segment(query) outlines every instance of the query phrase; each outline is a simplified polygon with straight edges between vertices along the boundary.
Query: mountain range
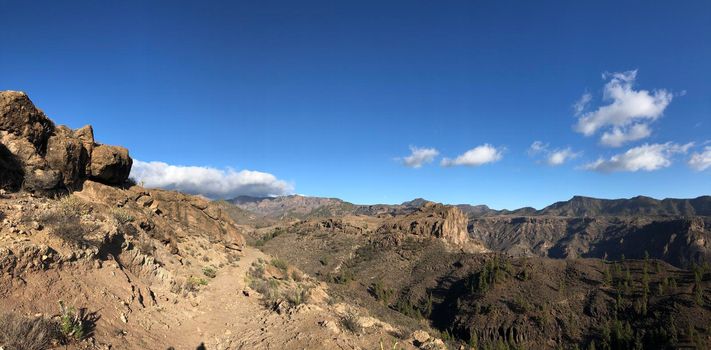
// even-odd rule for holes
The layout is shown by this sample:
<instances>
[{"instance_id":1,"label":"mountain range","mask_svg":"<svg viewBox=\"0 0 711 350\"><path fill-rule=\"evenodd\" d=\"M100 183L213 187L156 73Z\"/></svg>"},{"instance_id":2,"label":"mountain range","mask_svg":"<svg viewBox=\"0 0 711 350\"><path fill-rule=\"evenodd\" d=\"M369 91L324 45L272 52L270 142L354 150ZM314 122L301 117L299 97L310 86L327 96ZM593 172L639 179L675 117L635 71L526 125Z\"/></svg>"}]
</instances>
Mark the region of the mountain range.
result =
<instances>
[{"instance_id":1,"label":"mountain range","mask_svg":"<svg viewBox=\"0 0 711 350\"><path fill-rule=\"evenodd\" d=\"M456 206L471 218L489 216L505 215L516 216L552 216L575 217L612 216L711 216L711 196L702 196L691 199L682 199L668 198L659 200L650 197L640 196L627 199L602 199L580 196L575 196L569 200L557 202L539 210L530 207L526 207L513 210L494 210L485 205L456 204ZM241 196L227 201L238 207L266 217L299 218L315 216L326 216L341 215L345 213L357 214L386 212L419 207L431 201L421 198L393 205L384 204L366 205L357 205L335 198L312 197L296 195L274 197L263 197Z\"/></svg>"}]
</instances>

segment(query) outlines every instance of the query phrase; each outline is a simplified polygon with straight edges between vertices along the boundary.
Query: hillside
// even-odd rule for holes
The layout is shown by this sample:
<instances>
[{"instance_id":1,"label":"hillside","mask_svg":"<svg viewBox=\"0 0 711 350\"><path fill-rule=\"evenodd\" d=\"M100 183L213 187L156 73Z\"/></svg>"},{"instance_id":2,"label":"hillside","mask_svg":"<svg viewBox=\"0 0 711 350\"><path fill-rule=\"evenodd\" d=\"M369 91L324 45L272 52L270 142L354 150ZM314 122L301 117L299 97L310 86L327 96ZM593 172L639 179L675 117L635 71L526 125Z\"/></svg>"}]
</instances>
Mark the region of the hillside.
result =
<instances>
[{"instance_id":1,"label":"hillside","mask_svg":"<svg viewBox=\"0 0 711 350\"><path fill-rule=\"evenodd\" d=\"M244 233L253 225L249 220L234 219L235 210L223 211L225 204L170 191L143 188L128 181L132 161L126 148L95 143L91 126L75 130L55 124L35 107L24 92L0 92L0 160L3 166L0 177L0 348L8 350L81 349L231 349L374 348L399 342L402 348L413 349L411 333L372 317L368 310L347 300L333 300L328 286L291 265L245 245Z\"/></svg>"},{"instance_id":2,"label":"hillside","mask_svg":"<svg viewBox=\"0 0 711 350\"><path fill-rule=\"evenodd\" d=\"M582 257L618 259L622 256L641 259L645 253L654 258L661 259L678 267L690 267L692 263L702 263L711 259L711 249L705 237L711 232L711 217L707 216L711 197L704 196L693 199L671 199L657 200L646 197L611 200L575 197L568 201L556 203L540 210L525 208L514 210L493 210L484 205L456 205L468 218L467 230L472 238L478 241L485 249L517 256L560 258L577 258ZM297 196L263 199L250 199L251 205L238 204L238 209L262 218L305 219L357 216L364 216L382 219L391 218L396 221L434 203L420 198L397 205L351 205L339 200ZM259 226L277 225L280 220L271 220ZM402 222L401 226L408 226L411 222Z\"/></svg>"},{"instance_id":3,"label":"hillside","mask_svg":"<svg viewBox=\"0 0 711 350\"><path fill-rule=\"evenodd\" d=\"M693 270L682 270L659 260L643 257L636 259L555 259L536 257L513 258L499 253L487 253L474 237L458 241L461 224L456 209L430 205L405 216L378 219L363 217L304 221L281 228L262 243L264 251L290 262L329 285L330 289L341 298L356 300L387 322L404 327L412 327L425 320L438 330L451 349L467 344L479 348L532 348L539 349L602 347L629 349L639 346L645 348L708 347L710 331L706 326L711 319L708 289L711 285L711 267L694 265ZM466 249L475 242L479 250ZM454 212L450 215L441 215L442 210Z\"/></svg>"},{"instance_id":4,"label":"hillside","mask_svg":"<svg viewBox=\"0 0 711 350\"><path fill-rule=\"evenodd\" d=\"M273 219L303 219L311 217L324 217L342 215L353 211L355 206L339 199L331 198L311 197L296 195L272 197L259 197L241 196L227 201L239 208L255 214L261 217Z\"/></svg>"}]
</instances>

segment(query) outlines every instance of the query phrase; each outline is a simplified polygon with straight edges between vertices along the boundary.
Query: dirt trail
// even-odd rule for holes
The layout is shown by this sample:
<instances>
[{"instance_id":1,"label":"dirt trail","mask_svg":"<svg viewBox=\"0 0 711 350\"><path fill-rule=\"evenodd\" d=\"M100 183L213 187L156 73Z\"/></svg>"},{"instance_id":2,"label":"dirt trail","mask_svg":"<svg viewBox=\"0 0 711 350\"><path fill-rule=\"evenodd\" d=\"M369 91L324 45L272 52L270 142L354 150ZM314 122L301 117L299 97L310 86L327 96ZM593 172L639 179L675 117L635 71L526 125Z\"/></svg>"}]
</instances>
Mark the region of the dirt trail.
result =
<instances>
[{"instance_id":1,"label":"dirt trail","mask_svg":"<svg viewBox=\"0 0 711 350\"><path fill-rule=\"evenodd\" d=\"M188 344L183 346L174 346L178 349L193 349L203 343L209 349L227 347L236 334L242 338L260 336L251 330L260 330L273 312L267 310L258 303L255 293L248 297L242 293L246 286L245 277L252 263L260 258L267 259L266 255L255 249L244 249L244 254L236 266L231 266L221 269L217 276L205 287L200 292L194 302L195 308L189 308L175 311L181 312L179 319L185 320L182 324L171 331L175 336L172 340L177 344Z\"/></svg>"},{"instance_id":2,"label":"dirt trail","mask_svg":"<svg viewBox=\"0 0 711 350\"><path fill-rule=\"evenodd\" d=\"M175 346L176 349L194 349L202 343L206 349L224 350L229 349L349 349L378 348L381 340L388 344L394 343L393 336L380 327L373 327L357 335L340 329L338 313L333 310L339 309L338 303L333 306L310 304L302 304L284 314L280 314L263 306L257 293L248 289L246 285L246 276L252 263L261 258L267 261L271 258L258 250L246 247L238 265L223 269L199 294L195 300L197 304L195 308L184 310L180 317L184 322L179 326L171 330L173 343L186 345ZM249 290L250 296L243 295L242 290ZM325 328L324 323L331 325Z\"/></svg>"}]
</instances>

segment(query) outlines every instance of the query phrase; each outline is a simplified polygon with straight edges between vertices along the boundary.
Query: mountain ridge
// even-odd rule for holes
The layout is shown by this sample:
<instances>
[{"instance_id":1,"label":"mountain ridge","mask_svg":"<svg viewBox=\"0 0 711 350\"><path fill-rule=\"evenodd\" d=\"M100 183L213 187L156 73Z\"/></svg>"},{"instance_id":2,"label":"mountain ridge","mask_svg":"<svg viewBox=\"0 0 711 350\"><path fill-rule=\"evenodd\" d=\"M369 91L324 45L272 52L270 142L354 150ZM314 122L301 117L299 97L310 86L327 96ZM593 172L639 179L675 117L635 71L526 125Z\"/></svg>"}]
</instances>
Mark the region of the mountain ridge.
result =
<instances>
[{"instance_id":1,"label":"mountain ridge","mask_svg":"<svg viewBox=\"0 0 711 350\"><path fill-rule=\"evenodd\" d=\"M493 209L483 204L476 205L468 204L449 204L457 207L471 218L477 217L502 215L515 216L554 216L577 217L604 216L633 216L637 215L654 216L711 216L711 196L705 195L693 198L671 198L657 199L645 196L637 196L629 198L605 199L577 195L566 201L559 201L538 210L531 207L525 207L512 210L505 209L499 210ZM227 201L242 209L266 216L288 217L290 211L298 210L302 217L307 216L321 207L323 216L332 216L329 209L336 207L342 212L349 212L355 214L371 214L419 207L427 203L435 203L422 198L418 198L398 204L384 204L360 205L351 203L338 198L316 197L293 195L287 196L265 197L240 196Z\"/></svg>"}]
</instances>

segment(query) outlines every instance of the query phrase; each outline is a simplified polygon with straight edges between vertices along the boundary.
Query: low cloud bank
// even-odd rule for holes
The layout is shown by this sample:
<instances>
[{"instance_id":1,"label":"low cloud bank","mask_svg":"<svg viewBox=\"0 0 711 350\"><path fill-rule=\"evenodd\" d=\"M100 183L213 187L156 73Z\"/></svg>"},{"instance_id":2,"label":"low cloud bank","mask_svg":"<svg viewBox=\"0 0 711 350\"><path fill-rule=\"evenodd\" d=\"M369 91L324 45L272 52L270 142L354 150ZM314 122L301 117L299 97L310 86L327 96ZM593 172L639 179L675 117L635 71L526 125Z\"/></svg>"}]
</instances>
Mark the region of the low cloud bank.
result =
<instances>
[{"instance_id":1,"label":"low cloud bank","mask_svg":"<svg viewBox=\"0 0 711 350\"><path fill-rule=\"evenodd\" d=\"M148 162L134 160L130 176L147 188L160 188L179 191L191 194L198 194L213 199L233 198L240 195L259 196L271 196L291 194L294 190L293 186L271 174L263 172L247 170L222 169L200 166L178 166L156 161Z\"/></svg>"}]
</instances>

